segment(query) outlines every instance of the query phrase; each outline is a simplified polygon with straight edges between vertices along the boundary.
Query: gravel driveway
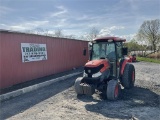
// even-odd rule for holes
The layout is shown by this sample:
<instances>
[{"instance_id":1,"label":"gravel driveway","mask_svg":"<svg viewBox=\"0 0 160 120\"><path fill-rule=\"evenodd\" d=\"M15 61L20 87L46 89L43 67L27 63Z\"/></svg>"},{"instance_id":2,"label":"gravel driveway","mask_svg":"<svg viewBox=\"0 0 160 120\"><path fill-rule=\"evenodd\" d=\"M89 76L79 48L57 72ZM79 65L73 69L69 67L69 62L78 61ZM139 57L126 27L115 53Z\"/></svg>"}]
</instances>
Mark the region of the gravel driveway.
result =
<instances>
[{"instance_id":1,"label":"gravel driveway","mask_svg":"<svg viewBox=\"0 0 160 120\"><path fill-rule=\"evenodd\" d=\"M54 84L30 93L25 94L7 101L2 102L0 108L0 120L6 119L13 120L38 120L36 119L43 120L106 120L115 119L113 120L122 119L127 119L133 120L137 119L144 120L156 120L160 119L160 64L149 63L143 62L136 62L138 63L133 63L135 67L136 71L136 80L135 87L130 90L123 90L122 94L123 94L122 98L117 101L104 100L100 93L95 94L92 96L82 95L84 96L77 96L74 91L73 85L75 80L78 76L68 79L65 81L61 81Z\"/></svg>"}]
</instances>

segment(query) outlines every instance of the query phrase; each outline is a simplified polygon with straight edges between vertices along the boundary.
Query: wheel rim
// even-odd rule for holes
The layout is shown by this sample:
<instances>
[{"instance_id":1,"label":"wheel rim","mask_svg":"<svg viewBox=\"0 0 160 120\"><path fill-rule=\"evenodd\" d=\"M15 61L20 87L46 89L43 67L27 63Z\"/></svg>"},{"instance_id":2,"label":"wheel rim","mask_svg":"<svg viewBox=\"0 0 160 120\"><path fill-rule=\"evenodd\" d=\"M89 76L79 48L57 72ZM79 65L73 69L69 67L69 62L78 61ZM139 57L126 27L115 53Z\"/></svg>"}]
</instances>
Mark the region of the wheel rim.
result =
<instances>
[{"instance_id":1,"label":"wheel rim","mask_svg":"<svg viewBox=\"0 0 160 120\"><path fill-rule=\"evenodd\" d=\"M135 74L133 70L132 75L132 80L134 83L135 78Z\"/></svg>"},{"instance_id":2,"label":"wheel rim","mask_svg":"<svg viewBox=\"0 0 160 120\"><path fill-rule=\"evenodd\" d=\"M115 98L119 97L118 96L118 94L119 90L118 85L116 85L114 95L115 93Z\"/></svg>"}]
</instances>

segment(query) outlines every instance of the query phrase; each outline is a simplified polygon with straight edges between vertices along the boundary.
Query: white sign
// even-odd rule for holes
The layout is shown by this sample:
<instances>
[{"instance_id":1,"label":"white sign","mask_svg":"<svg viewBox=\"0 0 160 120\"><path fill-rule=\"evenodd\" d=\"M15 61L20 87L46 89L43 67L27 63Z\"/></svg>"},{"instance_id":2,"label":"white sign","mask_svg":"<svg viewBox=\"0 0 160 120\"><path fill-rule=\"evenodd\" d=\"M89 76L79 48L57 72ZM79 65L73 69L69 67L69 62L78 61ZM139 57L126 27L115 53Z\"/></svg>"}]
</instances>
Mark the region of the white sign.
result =
<instances>
[{"instance_id":1,"label":"white sign","mask_svg":"<svg viewBox=\"0 0 160 120\"><path fill-rule=\"evenodd\" d=\"M47 53L46 44L42 44L28 43L21 43L22 60L22 62L27 62L36 61L47 60Z\"/></svg>"}]
</instances>

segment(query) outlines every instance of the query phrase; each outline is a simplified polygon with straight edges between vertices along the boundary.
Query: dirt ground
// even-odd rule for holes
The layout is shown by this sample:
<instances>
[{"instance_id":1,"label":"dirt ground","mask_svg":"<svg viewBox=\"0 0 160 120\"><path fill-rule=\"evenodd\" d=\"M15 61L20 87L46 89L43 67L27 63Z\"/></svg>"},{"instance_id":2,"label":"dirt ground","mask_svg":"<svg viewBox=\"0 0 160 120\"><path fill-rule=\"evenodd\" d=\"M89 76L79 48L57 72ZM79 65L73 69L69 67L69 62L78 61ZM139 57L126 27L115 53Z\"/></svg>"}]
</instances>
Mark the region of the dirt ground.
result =
<instances>
[{"instance_id":1,"label":"dirt ground","mask_svg":"<svg viewBox=\"0 0 160 120\"><path fill-rule=\"evenodd\" d=\"M1 103L0 110L0 120L6 119L13 120L38 120L36 119L43 120L108 120L112 119L116 120L118 119L137 120L135 119L144 120L160 120L160 64L149 63L141 62L136 62L138 63L133 63L135 67L136 71L136 81L134 89L127 90L123 89L122 93L122 97L117 101L111 101L103 99L100 93L97 93L92 96L83 95L78 97L75 93L73 86L75 80L78 76L72 78L67 80L58 82L54 84L30 93L28 93Z\"/></svg>"}]
</instances>

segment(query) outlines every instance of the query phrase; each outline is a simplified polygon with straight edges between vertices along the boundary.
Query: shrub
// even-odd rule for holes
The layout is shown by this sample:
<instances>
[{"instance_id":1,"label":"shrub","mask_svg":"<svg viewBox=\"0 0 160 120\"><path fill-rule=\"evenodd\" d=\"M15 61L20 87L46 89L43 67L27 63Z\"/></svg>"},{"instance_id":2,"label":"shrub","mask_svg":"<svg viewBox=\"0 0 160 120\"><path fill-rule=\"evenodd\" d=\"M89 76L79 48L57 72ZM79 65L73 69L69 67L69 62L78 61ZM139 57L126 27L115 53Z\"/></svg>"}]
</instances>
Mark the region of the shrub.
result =
<instances>
[{"instance_id":1,"label":"shrub","mask_svg":"<svg viewBox=\"0 0 160 120\"><path fill-rule=\"evenodd\" d=\"M160 52L156 53L154 53L147 56L149 58L160 59Z\"/></svg>"}]
</instances>

